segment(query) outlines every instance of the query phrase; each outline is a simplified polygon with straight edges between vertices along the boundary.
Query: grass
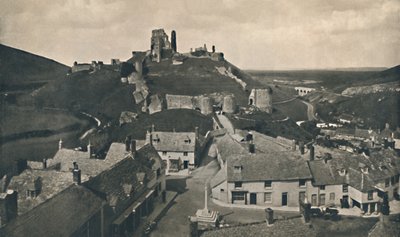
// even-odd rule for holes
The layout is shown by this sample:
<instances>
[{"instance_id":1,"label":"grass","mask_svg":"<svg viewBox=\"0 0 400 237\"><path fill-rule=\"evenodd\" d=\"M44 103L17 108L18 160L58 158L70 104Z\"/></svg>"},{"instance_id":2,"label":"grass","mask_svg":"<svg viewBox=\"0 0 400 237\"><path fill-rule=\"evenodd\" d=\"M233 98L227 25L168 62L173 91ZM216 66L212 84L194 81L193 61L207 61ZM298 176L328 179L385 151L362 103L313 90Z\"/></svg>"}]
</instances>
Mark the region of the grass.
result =
<instances>
[{"instance_id":1,"label":"grass","mask_svg":"<svg viewBox=\"0 0 400 237\"><path fill-rule=\"evenodd\" d=\"M399 108L400 96L399 92L386 92L384 93L380 93L365 95L361 95L349 98L344 98L336 103L330 103L326 102L317 104L317 112L322 118L327 120L333 117L344 113L348 114L352 114L356 117L363 118L365 127L379 128L383 128L385 123L389 123L393 129L400 125L400 112Z\"/></svg>"},{"instance_id":2,"label":"grass","mask_svg":"<svg viewBox=\"0 0 400 237\"><path fill-rule=\"evenodd\" d=\"M24 107L8 106L2 111L2 115L0 120L1 132L2 137L14 134L17 134L31 131L46 130L58 130L78 123L86 126L88 122L80 119L66 112L56 111L42 110L38 110L31 107Z\"/></svg>"},{"instance_id":3,"label":"grass","mask_svg":"<svg viewBox=\"0 0 400 237\"><path fill-rule=\"evenodd\" d=\"M263 112L259 112L249 115L240 115L238 119L231 115L227 114L227 115L235 128L245 130L254 130L272 137L282 136L291 139L306 141L312 140L312 135L300 127L291 119L283 121L278 121L286 116L278 111L276 111L271 115ZM245 119L239 119L243 117Z\"/></svg>"},{"instance_id":4,"label":"grass","mask_svg":"<svg viewBox=\"0 0 400 237\"><path fill-rule=\"evenodd\" d=\"M44 158L49 158L54 155L58 148L58 142L61 137L65 146L74 147L79 145L78 138L82 131L88 128L89 121L76 116L70 113L62 111L56 111L38 110L31 108L10 106L8 107L3 107L0 123L1 124L0 137L0 176L10 171L15 161L24 159L41 161Z\"/></svg>"},{"instance_id":5,"label":"grass","mask_svg":"<svg viewBox=\"0 0 400 237\"><path fill-rule=\"evenodd\" d=\"M69 68L66 66L52 60L36 55L0 44L0 91L11 90L23 90L41 87L43 82L47 82L57 80L64 78Z\"/></svg>"},{"instance_id":6,"label":"grass","mask_svg":"<svg viewBox=\"0 0 400 237\"><path fill-rule=\"evenodd\" d=\"M295 100L285 103L273 105L276 108L284 114L288 116L292 119L296 121L304 121L308 120L307 111L307 106L299 100L295 98Z\"/></svg>"},{"instance_id":7,"label":"grass","mask_svg":"<svg viewBox=\"0 0 400 237\"><path fill-rule=\"evenodd\" d=\"M145 114L140 114L137 121L135 123L127 124L117 128L113 131L112 138L113 141L123 141L127 135L131 135L134 139L144 139L147 130L151 130L152 125L154 124L157 131L166 131L187 132L194 131L195 127L199 127L199 132L204 135L210 130L212 129L212 120L210 116L203 115L199 112L194 110L184 109L178 109L174 110L167 110L157 113L151 115Z\"/></svg>"}]
</instances>

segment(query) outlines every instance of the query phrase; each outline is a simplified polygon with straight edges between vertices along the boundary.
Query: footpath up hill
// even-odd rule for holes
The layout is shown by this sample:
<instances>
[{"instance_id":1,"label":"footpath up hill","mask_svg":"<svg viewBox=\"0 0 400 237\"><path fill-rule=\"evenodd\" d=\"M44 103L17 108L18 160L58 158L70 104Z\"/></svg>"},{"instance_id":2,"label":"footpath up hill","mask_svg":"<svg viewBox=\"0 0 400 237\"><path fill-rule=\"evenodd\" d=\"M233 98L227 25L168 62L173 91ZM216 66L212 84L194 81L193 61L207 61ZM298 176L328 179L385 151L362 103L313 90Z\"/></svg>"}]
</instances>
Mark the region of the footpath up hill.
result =
<instances>
[{"instance_id":1,"label":"footpath up hill","mask_svg":"<svg viewBox=\"0 0 400 237\"><path fill-rule=\"evenodd\" d=\"M37 88L50 81L58 80L64 77L69 68L68 67L53 60L17 49L4 45L0 44L0 91L21 90Z\"/></svg>"}]
</instances>

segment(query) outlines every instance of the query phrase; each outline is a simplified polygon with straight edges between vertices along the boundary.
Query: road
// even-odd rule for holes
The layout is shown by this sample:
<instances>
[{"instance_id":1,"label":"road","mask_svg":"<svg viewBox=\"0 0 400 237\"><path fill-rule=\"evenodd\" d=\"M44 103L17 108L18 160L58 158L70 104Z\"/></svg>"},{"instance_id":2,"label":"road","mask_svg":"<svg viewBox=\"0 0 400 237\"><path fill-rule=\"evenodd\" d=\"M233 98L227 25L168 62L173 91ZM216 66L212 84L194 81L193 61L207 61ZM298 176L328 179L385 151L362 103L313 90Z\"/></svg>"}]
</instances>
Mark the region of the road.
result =
<instances>
[{"instance_id":1,"label":"road","mask_svg":"<svg viewBox=\"0 0 400 237\"><path fill-rule=\"evenodd\" d=\"M307 112L308 120L310 121L314 120L318 120L315 116L314 107L311 103L301 100L300 101L306 105L307 105Z\"/></svg>"},{"instance_id":2,"label":"road","mask_svg":"<svg viewBox=\"0 0 400 237\"><path fill-rule=\"evenodd\" d=\"M217 161L207 156L203 162L203 164L193 172L191 177L187 177L169 176L167 182L167 189L180 193L172 206L158 223L156 229L152 232L150 236L155 237L172 237L189 236L189 225L188 216L194 215L197 209L204 209L204 187L207 181L208 180L215 175L219 168ZM257 221L261 221L265 219L265 214L264 210L259 210L238 208L222 207L215 204L208 198L208 208L211 210L215 210L219 211L227 223L237 223L239 219L243 223L248 223Z\"/></svg>"}]
</instances>

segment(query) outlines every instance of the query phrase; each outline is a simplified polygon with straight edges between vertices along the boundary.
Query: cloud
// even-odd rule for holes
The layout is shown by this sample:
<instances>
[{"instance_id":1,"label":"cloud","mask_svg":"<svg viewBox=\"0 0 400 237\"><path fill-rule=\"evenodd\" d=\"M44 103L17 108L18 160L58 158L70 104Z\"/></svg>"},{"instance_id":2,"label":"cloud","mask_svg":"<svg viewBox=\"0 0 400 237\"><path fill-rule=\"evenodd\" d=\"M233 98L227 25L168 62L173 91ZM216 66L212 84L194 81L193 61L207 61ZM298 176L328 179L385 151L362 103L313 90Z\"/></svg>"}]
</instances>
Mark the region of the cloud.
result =
<instances>
[{"instance_id":1,"label":"cloud","mask_svg":"<svg viewBox=\"0 0 400 237\"><path fill-rule=\"evenodd\" d=\"M352 1L342 0L330 1L308 0L300 1L246 0L200 1L172 0L168 1L156 0L143 1L119 0L61 0L28 2L23 0L0 0L0 42L46 56L70 65L75 60L81 61L102 60L107 62L111 58L118 57L122 59L129 58L131 50L147 50L152 28L165 28L168 34L173 29L177 30L178 48L183 52L206 43L216 45L218 50L224 51L227 59L243 68L312 68L358 66L391 66L400 63L400 55L393 52L400 52L399 40L400 36L400 2L396 0L378 0Z\"/></svg>"}]
</instances>

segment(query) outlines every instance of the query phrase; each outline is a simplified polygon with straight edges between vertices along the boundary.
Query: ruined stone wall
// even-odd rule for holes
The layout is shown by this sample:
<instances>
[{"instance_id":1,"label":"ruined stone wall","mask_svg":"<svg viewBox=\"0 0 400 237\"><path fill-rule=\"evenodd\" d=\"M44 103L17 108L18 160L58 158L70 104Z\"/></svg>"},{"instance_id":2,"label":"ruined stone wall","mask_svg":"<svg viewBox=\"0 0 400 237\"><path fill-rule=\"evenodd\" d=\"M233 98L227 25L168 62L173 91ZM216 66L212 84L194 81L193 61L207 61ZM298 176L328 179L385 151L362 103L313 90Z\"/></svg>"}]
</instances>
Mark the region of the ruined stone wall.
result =
<instances>
[{"instance_id":1,"label":"ruined stone wall","mask_svg":"<svg viewBox=\"0 0 400 237\"><path fill-rule=\"evenodd\" d=\"M211 98L207 97L202 97L201 100L200 109L202 114L207 115L212 113L213 111L212 101Z\"/></svg>"},{"instance_id":2,"label":"ruined stone wall","mask_svg":"<svg viewBox=\"0 0 400 237\"><path fill-rule=\"evenodd\" d=\"M266 88L268 89L253 89L250 94L249 99L249 105L252 105L256 107L265 112L270 113L272 112L272 89L270 88Z\"/></svg>"},{"instance_id":3,"label":"ruined stone wall","mask_svg":"<svg viewBox=\"0 0 400 237\"><path fill-rule=\"evenodd\" d=\"M222 107L223 112L228 113L234 113L236 110L236 103L233 95L227 95L229 96L225 96L223 100L223 109Z\"/></svg>"},{"instance_id":4,"label":"ruined stone wall","mask_svg":"<svg viewBox=\"0 0 400 237\"><path fill-rule=\"evenodd\" d=\"M172 95L168 94L166 95L167 109L194 109L193 102L193 98L192 96L180 95Z\"/></svg>"}]
</instances>

